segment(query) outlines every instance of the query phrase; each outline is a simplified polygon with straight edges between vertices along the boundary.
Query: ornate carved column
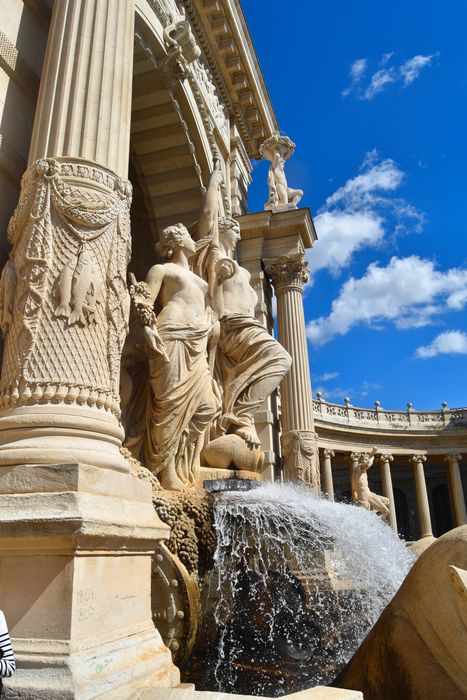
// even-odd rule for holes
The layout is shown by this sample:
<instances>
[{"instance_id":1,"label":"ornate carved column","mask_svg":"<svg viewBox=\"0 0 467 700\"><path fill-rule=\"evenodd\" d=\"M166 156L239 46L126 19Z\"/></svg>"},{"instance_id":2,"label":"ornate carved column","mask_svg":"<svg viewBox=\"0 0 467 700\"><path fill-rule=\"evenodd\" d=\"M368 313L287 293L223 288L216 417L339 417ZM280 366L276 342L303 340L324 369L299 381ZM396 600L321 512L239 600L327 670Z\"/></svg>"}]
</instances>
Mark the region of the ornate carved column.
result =
<instances>
[{"instance_id":1,"label":"ornate carved column","mask_svg":"<svg viewBox=\"0 0 467 700\"><path fill-rule=\"evenodd\" d=\"M322 469L321 478L322 476L321 488L323 493L327 494L330 500L334 501L334 490L333 486L332 465L332 459L335 455L334 451L330 449L324 449L322 452L323 458Z\"/></svg>"},{"instance_id":2,"label":"ornate carved column","mask_svg":"<svg viewBox=\"0 0 467 700\"><path fill-rule=\"evenodd\" d=\"M391 473L390 464L393 460L393 455L389 454L380 455L380 467L382 491L384 496L389 500L389 513L388 522L394 531L397 532L397 522L394 496Z\"/></svg>"},{"instance_id":3,"label":"ornate carved column","mask_svg":"<svg viewBox=\"0 0 467 700\"><path fill-rule=\"evenodd\" d=\"M420 531L421 538L426 537L433 537L431 520L428 497L425 478L423 464L427 460L425 455L415 454L408 460L412 464L414 476L418 510Z\"/></svg>"},{"instance_id":4,"label":"ornate carved column","mask_svg":"<svg viewBox=\"0 0 467 700\"><path fill-rule=\"evenodd\" d=\"M134 697L137 688L158 684L168 687L179 683L179 674L153 623L150 604L151 558L158 540L168 537L168 528L155 516L150 485L134 477L119 451L123 434L119 419L119 379L121 351L126 332L128 307L126 271L130 250L129 212L131 189L127 176L134 28L134 3L111 0L58 0L54 4L31 147L29 167L23 178L20 200L8 230L13 249L0 283L1 320L5 343L0 390L0 593L18 661L18 671L8 684L13 696L54 699L103 696L111 690L123 700Z\"/></svg>"},{"instance_id":5,"label":"ornate carved column","mask_svg":"<svg viewBox=\"0 0 467 700\"><path fill-rule=\"evenodd\" d=\"M293 358L292 367L281 383L282 433L281 439L285 478L309 485L316 490L320 485L318 456L312 406L312 395L303 304L303 285L308 280L307 264L302 254L264 260L265 268L272 281L277 298L278 340Z\"/></svg>"},{"instance_id":6,"label":"ornate carved column","mask_svg":"<svg viewBox=\"0 0 467 700\"><path fill-rule=\"evenodd\" d=\"M20 200L9 226L8 236L13 248L0 285L0 300L3 307L2 327L5 343L0 390L0 464L42 464L77 462L129 471L119 452L123 435L119 420L119 383L121 350L126 333L128 306L126 271L130 253L130 221L131 186L127 178L130 128L134 9L133 2L116 3L111 0L89 0L84 3L61 0L54 7L32 139L29 167L23 178Z\"/></svg>"},{"instance_id":7,"label":"ornate carved column","mask_svg":"<svg viewBox=\"0 0 467 700\"><path fill-rule=\"evenodd\" d=\"M458 461L463 458L461 454L451 453L444 458L448 465L449 475L449 482L456 526L467 524L467 516L462 483Z\"/></svg>"}]
</instances>

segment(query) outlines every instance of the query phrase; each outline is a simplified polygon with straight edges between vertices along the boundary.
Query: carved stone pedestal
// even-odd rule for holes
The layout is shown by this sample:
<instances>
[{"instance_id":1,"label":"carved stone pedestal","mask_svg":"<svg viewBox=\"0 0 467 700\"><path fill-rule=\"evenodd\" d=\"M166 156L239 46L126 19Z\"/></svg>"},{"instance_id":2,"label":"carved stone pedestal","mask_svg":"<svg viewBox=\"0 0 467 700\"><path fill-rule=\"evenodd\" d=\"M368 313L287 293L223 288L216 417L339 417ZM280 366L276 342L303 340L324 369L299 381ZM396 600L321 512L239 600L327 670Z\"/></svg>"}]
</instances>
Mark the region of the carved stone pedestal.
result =
<instances>
[{"instance_id":1,"label":"carved stone pedestal","mask_svg":"<svg viewBox=\"0 0 467 700\"><path fill-rule=\"evenodd\" d=\"M25 468L21 466L3 467L0 471L0 597L9 626L18 665L17 674L5 683L5 697L55 700L103 698L132 699L142 688L157 686L170 687L179 684L179 674L151 619L150 593L151 577L151 557L159 540L168 537L169 529L159 519L152 506L150 486L132 476L107 469L103 480L102 469L79 464L63 464Z\"/></svg>"}]
</instances>

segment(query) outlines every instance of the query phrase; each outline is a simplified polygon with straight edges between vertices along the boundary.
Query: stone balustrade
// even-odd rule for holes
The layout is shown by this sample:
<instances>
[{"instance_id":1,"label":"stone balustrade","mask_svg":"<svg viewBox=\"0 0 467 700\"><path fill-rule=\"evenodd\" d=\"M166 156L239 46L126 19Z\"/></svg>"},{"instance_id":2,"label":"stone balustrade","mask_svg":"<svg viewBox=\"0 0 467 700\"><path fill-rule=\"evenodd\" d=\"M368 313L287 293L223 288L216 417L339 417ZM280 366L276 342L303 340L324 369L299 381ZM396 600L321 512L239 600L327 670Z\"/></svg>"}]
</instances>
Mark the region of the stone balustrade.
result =
<instances>
[{"instance_id":1,"label":"stone balustrade","mask_svg":"<svg viewBox=\"0 0 467 700\"><path fill-rule=\"evenodd\" d=\"M313 410L316 420L359 426L375 427L376 425L381 428L407 430L458 429L467 429L467 408L449 408L443 403L442 409L438 411L417 411L412 408L412 404L408 403L406 411L391 411L383 409L377 401L374 408L364 408L352 406L347 400L344 405L327 402L319 393L318 398L313 401Z\"/></svg>"}]
</instances>

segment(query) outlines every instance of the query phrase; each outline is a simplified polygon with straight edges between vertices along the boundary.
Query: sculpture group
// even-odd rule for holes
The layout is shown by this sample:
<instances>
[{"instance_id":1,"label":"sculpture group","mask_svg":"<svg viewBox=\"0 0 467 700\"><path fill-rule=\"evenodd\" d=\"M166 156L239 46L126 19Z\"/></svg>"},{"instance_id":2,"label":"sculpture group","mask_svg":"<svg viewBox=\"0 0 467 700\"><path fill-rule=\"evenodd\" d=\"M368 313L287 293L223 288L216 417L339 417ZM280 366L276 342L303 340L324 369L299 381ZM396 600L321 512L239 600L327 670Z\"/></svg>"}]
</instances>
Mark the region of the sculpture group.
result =
<instances>
[{"instance_id":1,"label":"sculpture group","mask_svg":"<svg viewBox=\"0 0 467 700\"><path fill-rule=\"evenodd\" d=\"M218 217L218 191L223 179L220 161L216 158L193 238L182 223L167 227L161 233L157 249L161 262L150 268L143 283L133 279L130 289L132 304L129 333L124 351L122 378L122 395L127 449L157 476L165 489L182 490L197 482L200 465L253 471L261 464L262 454L254 420L255 414L263 402L277 387L291 365L291 357L255 317L256 294L250 284L250 274L233 259L240 234L239 223L229 216Z\"/></svg>"}]
</instances>

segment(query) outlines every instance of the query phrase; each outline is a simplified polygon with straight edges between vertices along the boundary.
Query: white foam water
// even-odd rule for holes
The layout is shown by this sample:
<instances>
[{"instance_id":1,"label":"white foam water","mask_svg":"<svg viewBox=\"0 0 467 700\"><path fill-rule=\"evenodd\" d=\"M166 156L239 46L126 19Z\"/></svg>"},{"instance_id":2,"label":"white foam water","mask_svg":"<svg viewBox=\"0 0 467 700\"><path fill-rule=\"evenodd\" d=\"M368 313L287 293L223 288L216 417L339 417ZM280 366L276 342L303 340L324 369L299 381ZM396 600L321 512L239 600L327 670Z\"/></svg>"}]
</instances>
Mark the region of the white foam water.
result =
<instances>
[{"instance_id":1,"label":"white foam water","mask_svg":"<svg viewBox=\"0 0 467 700\"><path fill-rule=\"evenodd\" d=\"M294 485L273 483L245 492L228 492L217 495L214 502L214 521L217 538L214 569L210 577L207 615L215 620L217 632L209 663L213 683L218 690L263 695L278 695L319 684L329 683L352 655L398 589L413 561L413 557L399 538L379 516L358 506L333 502Z\"/></svg>"}]
</instances>

